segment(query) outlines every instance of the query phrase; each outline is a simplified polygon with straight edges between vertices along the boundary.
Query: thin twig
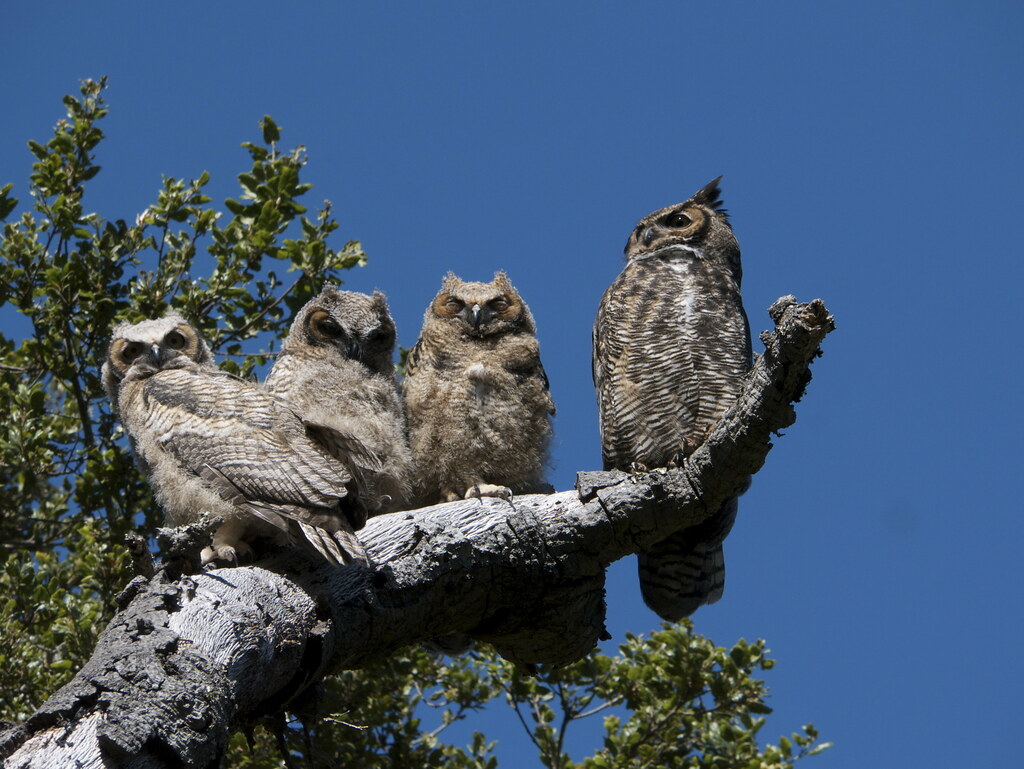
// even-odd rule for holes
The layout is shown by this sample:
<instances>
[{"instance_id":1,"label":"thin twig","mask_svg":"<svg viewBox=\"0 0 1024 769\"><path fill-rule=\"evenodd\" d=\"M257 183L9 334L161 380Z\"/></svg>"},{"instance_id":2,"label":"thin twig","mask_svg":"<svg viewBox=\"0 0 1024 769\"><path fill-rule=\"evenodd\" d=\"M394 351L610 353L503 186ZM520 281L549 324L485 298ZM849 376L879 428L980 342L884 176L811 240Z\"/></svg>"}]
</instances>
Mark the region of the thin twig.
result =
<instances>
[{"instance_id":1,"label":"thin twig","mask_svg":"<svg viewBox=\"0 0 1024 769\"><path fill-rule=\"evenodd\" d=\"M283 292L281 296L248 321L244 326L232 332L226 333L221 343L229 341L239 341L242 335L269 312L278 306L292 291L299 283L308 278L304 271L301 276L294 281L290 287Z\"/></svg>"}]
</instances>

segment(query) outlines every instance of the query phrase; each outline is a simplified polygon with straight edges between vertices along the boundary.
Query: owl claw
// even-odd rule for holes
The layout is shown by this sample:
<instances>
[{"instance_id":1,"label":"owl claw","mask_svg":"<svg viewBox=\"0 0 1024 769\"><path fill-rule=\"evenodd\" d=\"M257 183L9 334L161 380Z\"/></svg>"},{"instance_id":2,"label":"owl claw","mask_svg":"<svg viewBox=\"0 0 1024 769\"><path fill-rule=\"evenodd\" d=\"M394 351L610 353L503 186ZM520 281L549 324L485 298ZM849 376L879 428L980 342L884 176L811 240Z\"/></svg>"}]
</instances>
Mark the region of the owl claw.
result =
<instances>
[{"instance_id":1,"label":"owl claw","mask_svg":"<svg viewBox=\"0 0 1024 769\"><path fill-rule=\"evenodd\" d=\"M511 505L513 496L511 489L505 486L478 483L469 488L465 494L465 499L477 498L482 500L483 496L503 499Z\"/></svg>"},{"instance_id":2,"label":"owl claw","mask_svg":"<svg viewBox=\"0 0 1024 769\"><path fill-rule=\"evenodd\" d=\"M645 473L649 471L649 468L644 464L640 462L635 461L630 463L630 472L634 474Z\"/></svg>"},{"instance_id":3,"label":"owl claw","mask_svg":"<svg viewBox=\"0 0 1024 769\"><path fill-rule=\"evenodd\" d=\"M253 555L252 549L245 542L237 542L233 545L222 544L205 547L201 553L201 562L204 567L216 562L221 562L233 566L239 566L241 558L247 558Z\"/></svg>"},{"instance_id":4,"label":"owl claw","mask_svg":"<svg viewBox=\"0 0 1024 769\"><path fill-rule=\"evenodd\" d=\"M226 562L232 565L238 565L238 558L236 550L232 547L228 546L221 546L216 548L207 546L203 549L201 555L201 560L203 567L207 566L216 561Z\"/></svg>"},{"instance_id":5,"label":"owl claw","mask_svg":"<svg viewBox=\"0 0 1024 769\"><path fill-rule=\"evenodd\" d=\"M669 468L677 468L682 466L685 459L694 453L704 441L713 429L714 425L707 425L704 430L704 434L699 441L695 441L685 438L683 440L680 449L671 456L666 465Z\"/></svg>"}]
</instances>

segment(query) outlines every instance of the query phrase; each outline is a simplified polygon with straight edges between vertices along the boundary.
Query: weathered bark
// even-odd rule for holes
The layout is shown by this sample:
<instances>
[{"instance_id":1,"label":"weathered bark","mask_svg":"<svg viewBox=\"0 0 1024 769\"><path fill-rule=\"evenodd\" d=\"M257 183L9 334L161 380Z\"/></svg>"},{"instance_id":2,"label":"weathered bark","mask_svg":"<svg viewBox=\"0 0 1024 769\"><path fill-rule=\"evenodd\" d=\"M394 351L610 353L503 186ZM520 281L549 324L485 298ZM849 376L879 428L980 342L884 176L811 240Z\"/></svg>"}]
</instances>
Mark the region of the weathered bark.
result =
<instances>
[{"instance_id":1,"label":"weathered bark","mask_svg":"<svg viewBox=\"0 0 1024 769\"><path fill-rule=\"evenodd\" d=\"M794 407L810 378L809 365L833 323L821 301L798 305L792 296L779 299L769 311L778 328L761 336L767 350L754 365L741 398L682 467L630 476L619 472L580 472L576 490L515 498L514 503L491 499L458 502L373 518L359 534L376 566L373 571L300 562L287 554L259 566L223 569L174 580L136 578L127 604L103 633L90 661L71 682L54 694L29 720L0 737L4 767L204 767L217 765L234 723L277 710L331 668L358 668L410 644L444 636L465 635L493 643L505 657L521 663L567 663L588 654L604 630L603 570L614 561L701 520L736 493L762 465L771 446L770 436L795 421Z\"/></svg>"}]
</instances>

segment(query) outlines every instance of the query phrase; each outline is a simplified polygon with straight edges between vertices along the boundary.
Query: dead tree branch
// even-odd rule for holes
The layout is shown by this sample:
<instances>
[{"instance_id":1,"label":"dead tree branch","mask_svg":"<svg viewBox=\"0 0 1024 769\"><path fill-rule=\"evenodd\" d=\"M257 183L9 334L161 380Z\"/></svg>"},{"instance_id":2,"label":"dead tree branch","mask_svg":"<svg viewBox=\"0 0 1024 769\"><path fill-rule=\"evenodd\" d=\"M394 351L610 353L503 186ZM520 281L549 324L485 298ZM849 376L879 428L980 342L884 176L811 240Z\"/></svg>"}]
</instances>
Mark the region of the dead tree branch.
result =
<instances>
[{"instance_id":1,"label":"dead tree branch","mask_svg":"<svg viewBox=\"0 0 1024 769\"><path fill-rule=\"evenodd\" d=\"M617 472L580 472L575 490L516 498L513 504L493 499L457 502L373 518L360 533L375 570L295 562L293 556L251 567L222 569L176 579L135 577L122 609L103 633L89 663L28 720L0 736L0 755L6 767L208 767L220 760L233 724L278 710L330 668L362 667L410 644L459 633L493 643L506 658L522 663L568 663L587 654L604 631L604 569L612 562L656 542L681 527L695 525L741 489L766 460L771 436L795 422L794 407L810 379L809 366L834 323L820 300L801 305L788 295L769 308L777 330L761 334L766 350L751 370L743 395L682 468L631 476Z\"/></svg>"}]
</instances>

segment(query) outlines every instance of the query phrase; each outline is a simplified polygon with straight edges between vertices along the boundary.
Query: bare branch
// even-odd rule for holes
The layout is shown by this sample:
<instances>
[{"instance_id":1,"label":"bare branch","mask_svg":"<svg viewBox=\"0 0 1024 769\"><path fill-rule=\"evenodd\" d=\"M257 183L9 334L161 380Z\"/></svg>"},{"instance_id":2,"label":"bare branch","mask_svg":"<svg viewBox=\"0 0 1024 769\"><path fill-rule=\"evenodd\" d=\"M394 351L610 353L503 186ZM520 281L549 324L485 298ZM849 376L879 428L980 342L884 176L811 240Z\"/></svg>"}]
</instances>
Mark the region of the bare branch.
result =
<instances>
[{"instance_id":1,"label":"bare branch","mask_svg":"<svg viewBox=\"0 0 1024 769\"><path fill-rule=\"evenodd\" d=\"M608 563L648 546L680 528L697 524L738 492L766 460L771 436L795 421L794 407L810 379L809 366L834 323L820 300L803 305L786 296L770 309L777 331L761 335L767 349L752 368L742 396L683 467L631 476L620 472L580 472L575 491L516 497L515 508L500 499L467 500L373 518L360 533L375 569L297 562L293 553L253 566L207 572L169 582L156 578L140 585L105 631L85 668L23 724L0 735L0 756L8 769L39 766L210 766L224 751L233 723L278 710L332 667L357 668L385 657L403 646L458 633L493 643L505 657L520 664L573 662L589 652L604 631L603 578Z\"/></svg>"}]
</instances>

